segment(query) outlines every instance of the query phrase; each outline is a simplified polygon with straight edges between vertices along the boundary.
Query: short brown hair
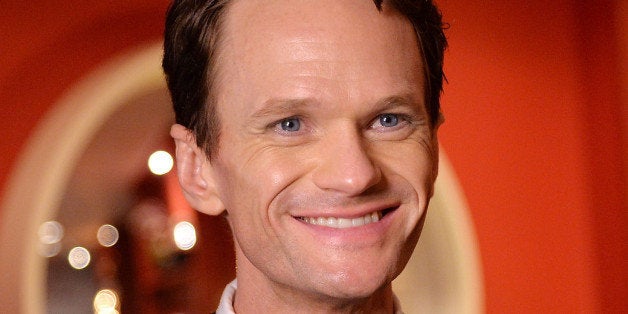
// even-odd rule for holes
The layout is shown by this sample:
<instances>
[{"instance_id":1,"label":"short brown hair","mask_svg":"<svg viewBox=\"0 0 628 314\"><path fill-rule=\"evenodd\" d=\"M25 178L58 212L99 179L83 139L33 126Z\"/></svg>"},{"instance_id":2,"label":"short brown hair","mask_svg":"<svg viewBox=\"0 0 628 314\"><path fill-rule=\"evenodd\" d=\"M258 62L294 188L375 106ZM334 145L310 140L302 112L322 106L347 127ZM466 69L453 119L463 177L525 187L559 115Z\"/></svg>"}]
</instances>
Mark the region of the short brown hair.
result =
<instances>
[{"instance_id":1,"label":"short brown hair","mask_svg":"<svg viewBox=\"0 0 628 314\"><path fill-rule=\"evenodd\" d=\"M211 157L217 146L220 128L214 97L214 91L216 71L216 58L220 44L224 13L231 0L175 0L171 5L167 14L165 29L163 66L175 113L177 123L191 130L195 136L197 145L205 150L207 156ZM377 9L381 11L383 5L389 4L411 22L417 35L426 70L427 91L426 96L427 111L432 125L438 123L440 112L440 96L444 80L443 67L444 51L447 45L441 13L431 0L373 0Z\"/></svg>"}]
</instances>

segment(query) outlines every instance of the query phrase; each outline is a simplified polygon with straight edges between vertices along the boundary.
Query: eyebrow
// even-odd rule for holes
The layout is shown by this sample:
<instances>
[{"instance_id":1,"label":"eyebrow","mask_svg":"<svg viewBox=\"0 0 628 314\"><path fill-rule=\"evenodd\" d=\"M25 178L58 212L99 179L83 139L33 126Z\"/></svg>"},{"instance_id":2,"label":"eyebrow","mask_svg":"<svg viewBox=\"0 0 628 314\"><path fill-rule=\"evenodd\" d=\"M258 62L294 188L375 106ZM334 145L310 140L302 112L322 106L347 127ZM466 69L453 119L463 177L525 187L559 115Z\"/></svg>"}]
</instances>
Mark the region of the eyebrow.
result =
<instances>
[{"instance_id":1,"label":"eyebrow","mask_svg":"<svg viewBox=\"0 0 628 314\"><path fill-rule=\"evenodd\" d=\"M258 110L254 111L251 115L252 118L259 118L271 116L284 115L288 112L294 114L301 112L306 111L306 108L311 109L321 104L313 98L285 98L273 98L264 102ZM416 100L412 94L401 94L386 97L375 102L371 107L372 110L377 111L382 111L402 107L410 108L416 110L416 114L426 114L426 109L422 102Z\"/></svg>"},{"instance_id":2,"label":"eyebrow","mask_svg":"<svg viewBox=\"0 0 628 314\"><path fill-rule=\"evenodd\" d=\"M401 95L395 95L387 97L377 101L373 107L376 110L386 110L401 107L414 108L418 114L426 114L427 109L422 102L418 100L411 94L403 94Z\"/></svg>"},{"instance_id":3,"label":"eyebrow","mask_svg":"<svg viewBox=\"0 0 628 314\"><path fill-rule=\"evenodd\" d=\"M288 112L294 112L303 111L305 107L315 106L319 103L312 98L306 98L284 99L273 98L264 102L260 109L254 111L251 115L251 117L256 118L278 115L282 115Z\"/></svg>"}]
</instances>

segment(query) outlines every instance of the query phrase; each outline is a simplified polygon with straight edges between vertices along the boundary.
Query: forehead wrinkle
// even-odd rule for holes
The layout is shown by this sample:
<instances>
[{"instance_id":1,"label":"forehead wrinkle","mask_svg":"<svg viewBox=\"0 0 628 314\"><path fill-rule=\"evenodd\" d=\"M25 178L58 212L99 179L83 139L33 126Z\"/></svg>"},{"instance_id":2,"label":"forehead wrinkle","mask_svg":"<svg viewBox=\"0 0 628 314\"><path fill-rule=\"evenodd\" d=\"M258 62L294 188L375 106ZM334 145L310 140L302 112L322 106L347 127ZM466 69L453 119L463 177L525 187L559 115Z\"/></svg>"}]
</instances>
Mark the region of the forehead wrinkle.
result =
<instances>
[{"instance_id":1,"label":"forehead wrinkle","mask_svg":"<svg viewBox=\"0 0 628 314\"><path fill-rule=\"evenodd\" d=\"M296 35L286 40L283 49L289 52L292 60L301 62L316 61L324 61L332 58L331 52L333 47L336 44L331 41L325 40L317 36L308 36Z\"/></svg>"},{"instance_id":2,"label":"forehead wrinkle","mask_svg":"<svg viewBox=\"0 0 628 314\"><path fill-rule=\"evenodd\" d=\"M325 81L332 81L336 83L345 78L344 74L339 72L336 66L339 62L338 61L320 60L298 61L291 60L278 63L291 71L291 75L296 79L291 83L294 84L307 83L310 87L314 87Z\"/></svg>"}]
</instances>

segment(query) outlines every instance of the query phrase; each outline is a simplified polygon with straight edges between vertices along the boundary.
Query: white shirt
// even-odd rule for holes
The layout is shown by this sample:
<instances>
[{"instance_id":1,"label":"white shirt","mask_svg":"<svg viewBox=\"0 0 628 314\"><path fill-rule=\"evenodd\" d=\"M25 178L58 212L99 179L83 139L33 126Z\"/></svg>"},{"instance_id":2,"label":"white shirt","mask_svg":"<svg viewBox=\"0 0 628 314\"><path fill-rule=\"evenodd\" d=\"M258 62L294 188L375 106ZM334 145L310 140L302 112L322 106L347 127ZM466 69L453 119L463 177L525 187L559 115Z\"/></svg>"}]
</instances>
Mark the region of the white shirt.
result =
<instances>
[{"instance_id":1,"label":"white shirt","mask_svg":"<svg viewBox=\"0 0 628 314\"><path fill-rule=\"evenodd\" d=\"M221 297L220 303L216 312L216 314L235 314L233 306L233 301L237 288L237 279L235 279L226 286ZM394 311L395 314L404 314L400 307L400 303L397 297L393 293Z\"/></svg>"}]
</instances>

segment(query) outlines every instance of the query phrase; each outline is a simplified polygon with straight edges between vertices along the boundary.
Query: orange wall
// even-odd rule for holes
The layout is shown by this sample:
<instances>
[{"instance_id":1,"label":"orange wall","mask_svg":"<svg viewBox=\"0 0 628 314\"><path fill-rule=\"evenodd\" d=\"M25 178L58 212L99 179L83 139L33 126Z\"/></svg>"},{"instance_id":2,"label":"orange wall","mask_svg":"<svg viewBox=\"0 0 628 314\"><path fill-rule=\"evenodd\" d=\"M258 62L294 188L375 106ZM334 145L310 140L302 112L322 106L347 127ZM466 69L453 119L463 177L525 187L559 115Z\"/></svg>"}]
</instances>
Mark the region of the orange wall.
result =
<instances>
[{"instance_id":1,"label":"orange wall","mask_svg":"<svg viewBox=\"0 0 628 314\"><path fill-rule=\"evenodd\" d=\"M485 273L488 309L493 313L522 312L591 313L601 309L612 312L627 308L626 267L626 187L622 164L625 136L619 92L618 30L612 19L612 1L540 1L472 1L463 3L443 0L443 10L451 24L451 47L447 62L449 85L445 95L444 109L447 121L441 134L441 141L456 168L469 201L480 242Z\"/></svg>"},{"instance_id":2,"label":"orange wall","mask_svg":"<svg viewBox=\"0 0 628 314\"><path fill-rule=\"evenodd\" d=\"M612 16L619 1L535 0L519 1L440 0L443 12L450 25L450 48L446 60L448 81L443 105L447 121L440 133L441 143L456 169L469 203L479 240L486 285L487 313L522 313L535 312L568 313L620 312L628 307L626 262L628 238L626 232L626 112L621 97L620 62L628 57L619 53L620 28ZM65 90L105 60L134 47L160 39L166 1L143 0L123 1L12 1L3 2L0 18L0 100L4 109L0 113L0 187L4 187L19 153L33 128Z\"/></svg>"}]
</instances>

